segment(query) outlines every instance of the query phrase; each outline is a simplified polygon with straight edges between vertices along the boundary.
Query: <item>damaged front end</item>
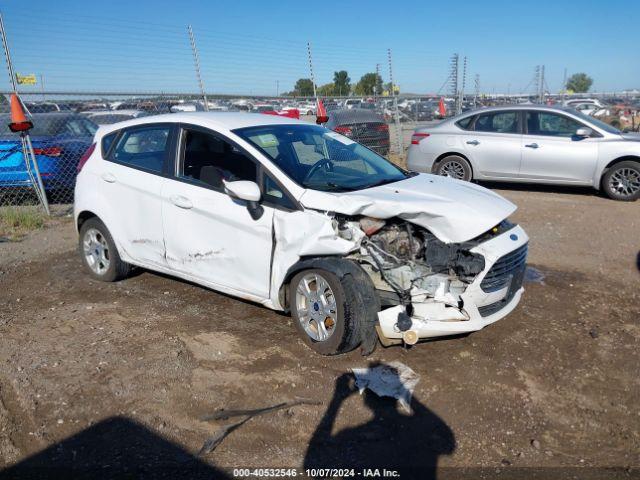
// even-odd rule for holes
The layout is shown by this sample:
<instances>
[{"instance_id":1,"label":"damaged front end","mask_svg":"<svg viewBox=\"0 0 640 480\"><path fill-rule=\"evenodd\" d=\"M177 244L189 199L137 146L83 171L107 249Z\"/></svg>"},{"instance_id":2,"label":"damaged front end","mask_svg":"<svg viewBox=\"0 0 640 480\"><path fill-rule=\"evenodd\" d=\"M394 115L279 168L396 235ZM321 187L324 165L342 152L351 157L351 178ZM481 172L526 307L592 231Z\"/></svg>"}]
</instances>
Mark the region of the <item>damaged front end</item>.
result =
<instances>
[{"instance_id":1,"label":"damaged front end","mask_svg":"<svg viewBox=\"0 0 640 480\"><path fill-rule=\"evenodd\" d=\"M383 344L404 343L412 344L424 338L452 335L476 331L508 314L519 301L526 258L527 236L521 228L505 221L475 239L460 243L445 243L426 229L398 218L384 220L367 217L345 217L336 217L338 235L344 239L359 242L359 248L347 257L359 263L371 279L379 296L382 309L378 314L377 332ZM492 283L482 282L485 277L492 279Z\"/></svg>"}]
</instances>

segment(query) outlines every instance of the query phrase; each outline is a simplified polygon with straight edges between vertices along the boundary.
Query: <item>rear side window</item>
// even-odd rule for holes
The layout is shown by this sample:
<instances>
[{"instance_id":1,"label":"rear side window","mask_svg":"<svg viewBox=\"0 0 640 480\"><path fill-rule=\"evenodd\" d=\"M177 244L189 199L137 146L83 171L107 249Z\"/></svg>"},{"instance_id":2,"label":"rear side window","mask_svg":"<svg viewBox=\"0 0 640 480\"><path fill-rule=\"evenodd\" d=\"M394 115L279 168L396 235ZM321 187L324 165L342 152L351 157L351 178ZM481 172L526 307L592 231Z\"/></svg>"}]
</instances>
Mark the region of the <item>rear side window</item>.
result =
<instances>
[{"instance_id":1,"label":"rear side window","mask_svg":"<svg viewBox=\"0 0 640 480\"><path fill-rule=\"evenodd\" d=\"M458 127L465 130L469 130L474 116L469 116L471 117L467 117L460 120L455 123Z\"/></svg>"},{"instance_id":2,"label":"rear side window","mask_svg":"<svg viewBox=\"0 0 640 480\"><path fill-rule=\"evenodd\" d=\"M61 133L65 133L74 136L93 136L97 129L97 125L91 121L81 117L77 117L75 118L71 118L66 121L64 125Z\"/></svg>"},{"instance_id":3,"label":"rear side window","mask_svg":"<svg viewBox=\"0 0 640 480\"><path fill-rule=\"evenodd\" d=\"M518 119L519 117L518 112L512 111L514 112L497 112L487 113L479 115L475 123L475 131L483 132L504 133L519 133Z\"/></svg>"},{"instance_id":4,"label":"rear side window","mask_svg":"<svg viewBox=\"0 0 640 480\"><path fill-rule=\"evenodd\" d=\"M114 132L112 133L107 135L102 138L102 143L101 141L102 149L102 154L103 158L106 158L113 143L118 133L119 132Z\"/></svg>"},{"instance_id":5,"label":"rear side window","mask_svg":"<svg viewBox=\"0 0 640 480\"><path fill-rule=\"evenodd\" d=\"M115 161L130 166L143 169L150 172L157 173L161 173L163 169L163 164L166 152L170 130L168 126L158 127L124 131L109 158Z\"/></svg>"}]
</instances>

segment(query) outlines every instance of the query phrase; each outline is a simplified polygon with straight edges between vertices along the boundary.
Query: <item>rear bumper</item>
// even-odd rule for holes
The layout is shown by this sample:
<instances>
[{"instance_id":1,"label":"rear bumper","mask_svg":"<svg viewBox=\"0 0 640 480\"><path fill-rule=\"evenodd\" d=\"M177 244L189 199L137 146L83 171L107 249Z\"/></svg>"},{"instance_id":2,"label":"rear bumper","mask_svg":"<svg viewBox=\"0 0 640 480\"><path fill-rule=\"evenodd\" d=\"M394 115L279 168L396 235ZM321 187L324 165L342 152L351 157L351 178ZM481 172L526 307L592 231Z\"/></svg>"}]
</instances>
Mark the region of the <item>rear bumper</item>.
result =
<instances>
[{"instance_id":1,"label":"rear bumper","mask_svg":"<svg viewBox=\"0 0 640 480\"><path fill-rule=\"evenodd\" d=\"M33 184L30 178L25 171L24 174L16 175L18 174L6 175L0 174L0 190L13 189L32 188ZM75 176L66 176L59 174L42 173L41 176L45 190L51 190L61 188L73 188L75 181Z\"/></svg>"},{"instance_id":2,"label":"rear bumper","mask_svg":"<svg viewBox=\"0 0 640 480\"><path fill-rule=\"evenodd\" d=\"M433 165L438 155L421 151L418 145L410 145L407 154L407 166L409 170L424 173L432 173Z\"/></svg>"}]
</instances>

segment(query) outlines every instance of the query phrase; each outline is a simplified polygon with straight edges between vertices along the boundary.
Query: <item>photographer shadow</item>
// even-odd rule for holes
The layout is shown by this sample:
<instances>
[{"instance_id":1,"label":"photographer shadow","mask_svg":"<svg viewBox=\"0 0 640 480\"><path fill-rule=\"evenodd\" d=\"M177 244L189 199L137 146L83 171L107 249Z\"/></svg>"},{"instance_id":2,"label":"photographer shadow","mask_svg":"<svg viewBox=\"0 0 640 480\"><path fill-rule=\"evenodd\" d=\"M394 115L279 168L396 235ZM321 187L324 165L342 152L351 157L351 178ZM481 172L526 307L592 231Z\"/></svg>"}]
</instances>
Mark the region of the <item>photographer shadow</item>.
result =
<instances>
[{"instance_id":1,"label":"photographer shadow","mask_svg":"<svg viewBox=\"0 0 640 480\"><path fill-rule=\"evenodd\" d=\"M227 479L231 477L221 470L203 461L168 439L162 437L145 426L125 417L111 417L56 443L41 451L1 471L0 479L99 479L172 479L179 478L202 479Z\"/></svg>"},{"instance_id":2,"label":"photographer shadow","mask_svg":"<svg viewBox=\"0 0 640 480\"><path fill-rule=\"evenodd\" d=\"M347 428L332 434L341 405L348 397L357 392L351 381L353 377L349 374L343 374L336 381L334 395L308 446L304 462L304 468L342 468L390 470L397 470L406 474L410 473L427 480L436 478L438 460L441 455L448 455L454 452L456 445L454 433L442 419L414 398L411 403L412 414L399 413L396 399L388 397L379 397L368 389L363 393L365 405L371 410L372 418L364 424Z\"/></svg>"}]
</instances>

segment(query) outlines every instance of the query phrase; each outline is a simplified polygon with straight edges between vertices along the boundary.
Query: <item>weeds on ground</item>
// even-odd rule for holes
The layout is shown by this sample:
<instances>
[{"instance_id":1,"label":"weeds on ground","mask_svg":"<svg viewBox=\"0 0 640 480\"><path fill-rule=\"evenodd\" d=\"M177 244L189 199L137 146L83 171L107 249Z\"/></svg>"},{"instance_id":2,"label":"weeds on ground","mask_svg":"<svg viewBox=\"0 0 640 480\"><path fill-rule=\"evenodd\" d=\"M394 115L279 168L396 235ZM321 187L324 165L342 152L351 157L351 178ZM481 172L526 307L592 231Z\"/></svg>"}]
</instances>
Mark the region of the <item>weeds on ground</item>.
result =
<instances>
[{"instance_id":1,"label":"weeds on ground","mask_svg":"<svg viewBox=\"0 0 640 480\"><path fill-rule=\"evenodd\" d=\"M0 239L14 241L22 239L27 233L44 227L45 223L45 215L39 207L2 207L0 210Z\"/></svg>"},{"instance_id":2,"label":"weeds on ground","mask_svg":"<svg viewBox=\"0 0 640 480\"><path fill-rule=\"evenodd\" d=\"M406 161L406 156L407 155L403 154L390 153L385 157L393 163L401 167L402 168L407 168Z\"/></svg>"}]
</instances>

